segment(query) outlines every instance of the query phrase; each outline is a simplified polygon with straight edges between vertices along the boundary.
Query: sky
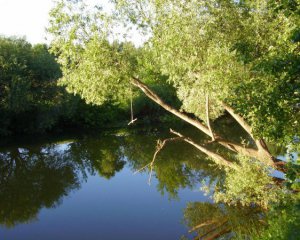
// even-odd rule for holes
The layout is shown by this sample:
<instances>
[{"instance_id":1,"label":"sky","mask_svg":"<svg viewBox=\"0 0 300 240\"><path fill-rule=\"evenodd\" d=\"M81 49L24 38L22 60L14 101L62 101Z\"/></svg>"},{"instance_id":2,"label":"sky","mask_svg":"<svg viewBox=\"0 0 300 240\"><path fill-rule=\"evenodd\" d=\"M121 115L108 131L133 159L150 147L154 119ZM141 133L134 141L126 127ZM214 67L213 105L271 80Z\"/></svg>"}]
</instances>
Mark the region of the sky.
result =
<instances>
[{"instance_id":1,"label":"sky","mask_svg":"<svg viewBox=\"0 0 300 240\"><path fill-rule=\"evenodd\" d=\"M9 36L25 37L27 41L33 44L40 43L50 43L46 39L46 27L48 26L49 14L50 9L54 6L53 0L0 0L0 35ZM128 33L131 35L130 39L133 43L137 45L141 45L147 38L143 38L135 31ZM96 3L101 3L105 10L109 10L109 5L107 0L86 0L86 3L94 5ZM119 27L118 32L124 32Z\"/></svg>"},{"instance_id":2,"label":"sky","mask_svg":"<svg viewBox=\"0 0 300 240\"><path fill-rule=\"evenodd\" d=\"M52 0L0 0L0 35L11 36L26 37L27 41L33 44L46 42L46 34L45 29L47 25L48 21L48 13L53 5Z\"/></svg>"}]
</instances>

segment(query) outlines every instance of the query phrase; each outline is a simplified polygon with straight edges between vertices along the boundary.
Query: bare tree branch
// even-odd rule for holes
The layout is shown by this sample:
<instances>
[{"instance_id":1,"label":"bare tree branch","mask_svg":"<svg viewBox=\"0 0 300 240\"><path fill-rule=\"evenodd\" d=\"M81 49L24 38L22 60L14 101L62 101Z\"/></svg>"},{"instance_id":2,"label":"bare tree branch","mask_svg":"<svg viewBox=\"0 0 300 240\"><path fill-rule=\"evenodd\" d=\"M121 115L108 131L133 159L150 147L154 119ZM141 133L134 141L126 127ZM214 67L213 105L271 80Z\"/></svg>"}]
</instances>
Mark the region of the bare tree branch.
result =
<instances>
[{"instance_id":1,"label":"bare tree branch","mask_svg":"<svg viewBox=\"0 0 300 240\"><path fill-rule=\"evenodd\" d=\"M252 129L250 125L240 116L234 112L233 108L224 103L223 104L225 110L246 130L256 143L258 150L251 148L246 147L240 144L234 143L223 139L212 131L211 127L206 126L198 120L194 119L172 107L166 103L146 85L137 78L133 76L132 80L132 84L136 86L142 90L146 95L148 97L166 110L183 120L189 123L194 126L213 139L228 149L235 152L243 154L247 156L254 157L268 165L276 168L275 164L276 160L271 154L268 149L265 143L262 139L256 140L252 134ZM220 158L218 154L215 157L215 153L207 152L207 149L202 146L195 144L199 147L194 146L203 152L215 159L217 163L221 163L221 165L224 165L224 158ZM196 143L189 142L192 145ZM188 142L186 138L185 142Z\"/></svg>"},{"instance_id":2,"label":"bare tree branch","mask_svg":"<svg viewBox=\"0 0 300 240\"><path fill-rule=\"evenodd\" d=\"M147 167L150 166L150 171L149 175L148 184L151 185L151 180L152 176L153 168L157 155L163 148L168 142L182 140L182 137L172 137L174 138L170 138L164 139L162 142L159 138L157 141L156 150L153 156L153 157L152 161L136 171L133 173L135 174L141 171Z\"/></svg>"}]
</instances>

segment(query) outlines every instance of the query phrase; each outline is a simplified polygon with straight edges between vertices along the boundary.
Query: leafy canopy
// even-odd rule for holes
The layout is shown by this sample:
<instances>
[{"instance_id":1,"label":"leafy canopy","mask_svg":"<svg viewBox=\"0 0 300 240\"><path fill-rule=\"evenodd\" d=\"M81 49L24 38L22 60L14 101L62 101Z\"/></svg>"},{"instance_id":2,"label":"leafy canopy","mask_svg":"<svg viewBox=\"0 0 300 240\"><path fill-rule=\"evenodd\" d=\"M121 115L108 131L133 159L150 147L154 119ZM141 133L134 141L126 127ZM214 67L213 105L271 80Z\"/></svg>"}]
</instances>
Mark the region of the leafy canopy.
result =
<instances>
[{"instance_id":1,"label":"leafy canopy","mask_svg":"<svg viewBox=\"0 0 300 240\"><path fill-rule=\"evenodd\" d=\"M211 102L210 118L216 118L223 113L222 102L229 104L253 125L254 134L275 142L290 141L293 136L299 134L299 103L300 92L299 65L300 61L299 52L299 10L299 0L285 1L256 0L258 1L178 0L112 0L113 11L106 12L99 6L93 9L79 1L60 0L52 11L49 32L53 35L52 52L56 54L63 67L63 77L61 81L70 92L78 93L88 102L102 104L107 100L122 101L129 97L131 76L139 76L143 81L158 80L157 76L166 76L167 81L175 86L177 95L182 102L182 110L195 114L203 119L205 112L205 95L209 94ZM141 47L137 48L116 33L116 26L127 29L136 28L149 39Z\"/></svg>"}]
</instances>

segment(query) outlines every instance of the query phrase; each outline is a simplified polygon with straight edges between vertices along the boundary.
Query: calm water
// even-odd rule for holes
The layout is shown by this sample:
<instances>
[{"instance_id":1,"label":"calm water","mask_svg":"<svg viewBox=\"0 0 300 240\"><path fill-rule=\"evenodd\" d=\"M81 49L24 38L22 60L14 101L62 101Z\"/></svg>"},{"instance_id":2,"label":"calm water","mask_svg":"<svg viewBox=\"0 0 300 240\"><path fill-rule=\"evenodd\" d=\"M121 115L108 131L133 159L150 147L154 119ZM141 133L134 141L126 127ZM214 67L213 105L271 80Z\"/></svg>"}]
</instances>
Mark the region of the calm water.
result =
<instances>
[{"instance_id":1,"label":"calm water","mask_svg":"<svg viewBox=\"0 0 300 240\"><path fill-rule=\"evenodd\" d=\"M200 190L202 181L214 181L222 175L219 169L209 164L205 156L187 144L174 142L169 144L158 156L153 170L152 185L148 185L149 172L148 168L136 174L133 173L151 161L154 153L157 139L170 136L166 130L130 130L126 129L97 134L79 134L70 136L18 139L8 142L0 148L0 239L10 240L61 239L152 239L181 239L182 235L189 239L195 236L187 231L193 226L215 216L224 219L224 214L233 213L240 223L242 218L255 219L259 216L250 216L249 211L229 209L214 205L209 197L205 196ZM196 134L194 129L181 129L199 142L205 140L204 136ZM241 133L241 129L235 127L234 131ZM250 225L246 220L243 225Z\"/></svg>"},{"instance_id":2,"label":"calm water","mask_svg":"<svg viewBox=\"0 0 300 240\"><path fill-rule=\"evenodd\" d=\"M151 161L154 152L157 138L163 138L167 133L163 131L118 130L110 133L93 135L83 135L68 137L57 137L51 140L35 139L21 139L5 146L0 149L0 239L31 239L123 239L179 239L183 235L187 235L188 229L184 222L183 212L189 202L211 202L209 198L204 196L199 190L201 180L214 175L215 171L213 167L209 168L204 156L202 156L190 146L180 143L172 143L158 156L150 186L148 184L149 173L148 169L136 174L134 172Z\"/></svg>"}]
</instances>

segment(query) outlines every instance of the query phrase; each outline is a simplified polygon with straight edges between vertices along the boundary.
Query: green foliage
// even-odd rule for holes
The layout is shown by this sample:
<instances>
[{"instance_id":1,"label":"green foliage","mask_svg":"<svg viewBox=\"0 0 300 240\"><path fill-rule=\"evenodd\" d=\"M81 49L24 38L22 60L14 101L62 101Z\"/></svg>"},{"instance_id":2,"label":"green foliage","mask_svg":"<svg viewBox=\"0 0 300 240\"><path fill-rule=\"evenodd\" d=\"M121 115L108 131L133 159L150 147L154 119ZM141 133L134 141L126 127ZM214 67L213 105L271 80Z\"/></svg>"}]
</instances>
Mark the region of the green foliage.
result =
<instances>
[{"instance_id":1,"label":"green foliage","mask_svg":"<svg viewBox=\"0 0 300 240\"><path fill-rule=\"evenodd\" d=\"M1 93L0 97L1 125L1 134L7 134L10 132L43 131L52 127L57 121L59 117L58 110L62 105L62 101L63 89L56 87L56 80L61 74L59 66L55 61L54 56L49 53L46 45L40 45L32 46L23 39L8 38L0 37L0 83Z\"/></svg>"},{"instance_id":2,"label":"green foliage","mask_svg":"<svg viewBox=\"0 0 300 240\"><path fill-rule=\"evenodd\" d=\"M192 202L188 204L184 211L184 219L187 226L191 229L197 226L200 226L194 230L199 236L208 235L213 235L216 233L220 233L224 229L229 229L230 234L225 235L221 234L220 239L227 239L246 240L244 239L262 240L273 239L284 240L288 239L295 240L299 238L299 226L300 222L299 205L299 200L295 199L287 199L286 203L278 205L273 205L270 210L266 212L256 208L250 207L228 206L228 205L197 202Z\"/></svg>"},{"instance_id":3,"label":"green foliage","mask_svg":"<svg viewBox=\"0 0 300 240\"><path fill-rule=\"evenodd\" d=\"M33 46L23 39L8 38L0 37L0 125L0 135L5 135L25 133L38 133L68 126L100 128L106 126L118 125L119 121L129 120L128 102L118 103L112 100L99 107L91 104L87 104L77 96L72 95L67 93L63 87L57 86L58 79L61 77L61 70L53 55L49 53L47 45L38 44ZM128 112L124 114L126 109ZM106 92L110 94L108 90Z\"/></svg>"},{"instance_id":4,"label":"green foliage","mask_svg":"<svg viewBox=\"0 0 300 240\"><path fill-rule=\"evenodd\" d=\"M191 229L197 226L202 226L194 229L198 236L208 235L213 235L216 233L220 233L222 230L227 229L232 233L228 237L223 239L248 239L250 236L258 234L265 226L261 224L261 220L265 218L264 213L255 208L251 207L247 207L231 206L220 204L215 204L204 202L189 202L184 211L184 219L187 226Z\"/></svg>"},{"instance_id":5,"label":"green foliage","mask_svg":"<svg viewBox=\"0 0 300 240\"><path fill-rule=\"evenodd\" d=\"M167 81L175 87L176 93L182 103L181 109L203 118L205 114L205 95L209 93L211 105L210 118L216 118L223 114L222 102L229 104L251 124L255 135L277 143L287 143L300 132L299 126L299 93L300 89L299 58L299 1L275 1L265 0L254 1L212 0L206 1L191 0L187 1L175 0L123 0L113 1L116 11L105 12L99 7L93 9L86 6L80 1L68 1L60 0L52 11L49 30L53 37L51 49L56 56L63 69L62 84L67 86L68 91L80 94L88 103L103 104L108 101L126 102L130 96L129 88L131 76L138 76L147 83L156 82L160 85ZM116 30L116 25L128 28L138 28L148 40L138 49L124 40Z\"/></svg>"},{"instance_id":6,"label":"green foliage","mask_svg":"<svg viewBox=\"0 0 300 240\"><path fill-rule=\"evenodd\" d=\"M287 239L291 240L295 240L299 239L300 229L300 213L299 196L298 198L290 199L283 205L275 205L267 215L266 218L267 226L260 231L256 234L252 236L252 239L256 240L269 240L274 239L283 240Z\"/></svg>"},{"instance_id":7,"label":"green foliage","mask_svg":"<svg viewBox=\"0 0 300 240\"><path fill-rule=\"evenodd\" d=\"M270 175L270 171L260 163L255 160L249 158L244 156L239 156L238 158L239 164L236 164L237 169L226 169L226 176L225 180L216 187L213 197L216 202L222 202L226 203L230 205L236 205L240 204L243 206L250 206L254 204L263 208L268 208L270 204L280 201L280 195L281 191L274 183Z\"/></svg>"},{"instance_id":8,"label":"green foliage","mask_svg":"<svg viewBox=\"0 0 300 240\"><path fill-rule=\"evenodd\" d=\"M287 157L287 163L286 165L287 171L285 175L287 180L286 183L287 187L294 190L299 191L300 189L300 181L299 183L300 175L300 161L298 155L299 149L299 145L298 140L295 140L293 143L288 146L286 157Z\"/></svg>"}]
</instances>

